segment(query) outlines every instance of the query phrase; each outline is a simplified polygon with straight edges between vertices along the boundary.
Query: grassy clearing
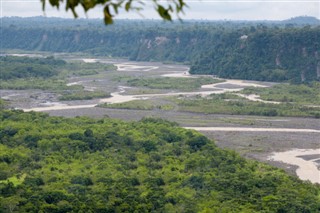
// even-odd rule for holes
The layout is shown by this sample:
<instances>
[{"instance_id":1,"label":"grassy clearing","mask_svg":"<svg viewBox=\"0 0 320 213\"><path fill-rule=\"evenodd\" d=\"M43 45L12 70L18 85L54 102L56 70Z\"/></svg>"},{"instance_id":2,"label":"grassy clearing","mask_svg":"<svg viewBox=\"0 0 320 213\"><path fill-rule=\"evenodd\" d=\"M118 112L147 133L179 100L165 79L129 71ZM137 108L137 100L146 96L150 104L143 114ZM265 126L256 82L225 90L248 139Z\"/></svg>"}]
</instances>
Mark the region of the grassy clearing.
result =
<instances>
[{"instance_id":1,"label":"grassy clearing","mask_svg":"<svg viewBox=\"0 0 320 213\"><path fill-rule=\"evenodd\" d=\"M309 105L316 104L320 105L320 82L314 82L307 85L307 84L292 85L284 84L280 84L270 88L247 88L242 91L242 93L249 94L255 94L260 95L261 99L269 101L274 101L290 103L303 104Z\"/></svg>"},{"instance_id":2,"label":"grassy clearing","mask_svg":"<svg viewBox=\"0 0 320 213\"><path fill-rule=\"evenodd\" d=\"M145 88L130 88L130 90L126 91L125 95L126 94L129 95L133 95L150 94L158 94L167 92L171 92L168 90L155 89Z\"/></svg>"},{"instance_id":3,"label":"grassy clearing","mask_svg":"<svg viewBox=\"0 0 320 213\"><path fill-rule=\"evenodd\" d=\"M79 61L74 61L76 62L71 62L67 63L61 71L60 70L59 76L64 78L66 77L79 76L83 76L96 75L102 73L106 71L115 71L116 69L117 68L113 65L109 64L98 63L100 62L94 63L87 63Z\"/></svg>"},{"instance_id":4,"label":"grassy clearing","mask_svg":"<svg viewBox=\"0 0 320 213\"><path fill-rule=\"evenodd\" d=\"M217 83L222 82L221 80L214 79L209 77L191 78L177 78L163 77L161 78L135 78L129 79L127 80L127 84L128 86L139 87L145 87L153 89L172 89L184 91L191 91L195 89L197 89L201 87L201 85Z\"/></svg>"},{"instance_id":5,"label":"grassy clearing","mask_svg":"<svg viewBox=\"0 0 320 213\"><path fill-rule=\"evenodd\" d=\"M123 103L109 104L103 104L99 105L99 107L110 108L125 109L129 109L148 110L158 109L161 110L173 110L174 108L174 106L170 104L166 103L159 103L158 101L152 100L134 100L132 101L127 102Z\"/></svg>"},{"instance_id":6,"label":"grassy clearing","mask_svg":"<svg viewBox=\"0 0 320 213\"><path fill-rule=\"evenodd\" d=\"M122 75L118 74L116 75L111 78L112 81L115 81L119 83L125 83L130 80L134 79L134 78L128 75L126 75L122 73L120 74Z\"/></svg>"},{"instance_id":7,"label":"grassy clearing","mask_svg":"<svg viewBox=\"0 0 320 213\"><path fill-rule=\"evenodd\" d=\"M63 95L59 97L60 102L61 101L74 100L90 100L100 98L104 98L111 97L110 93L108 93L101 91L92 91L94 92L88 91L79 91L73 92L68 91L67 93L61 94Z\"/></svg>"},{"instance_id":8,"label":"grassy clearing","mask_svg":"<svg viewBox=\"0 0 320 213\"><path fill-rule=\"evenodd\" d=\"M180 111L197 112L201 113L214 114L248 115L269 116L290 116L307 117L311 117L320 118L319 108L311 107L288 103L280 104L273 104L251 101L237 96L233 94L214 94L204 98L200 96L196 96L188 98L183 98L179 97L171 98L172 101L178 105Z\"/></svg>"},{"instance_id":9,"label":"grassy clearing","mask_svg":"<svg viewBox=\"0 0 320 213\"><path fill-rule=\"evenodd\" d=\"M83 86L79 85L67 86L66 83L66 79L54 78L45 79L41 78L29 78L27 79L16 79L4 81L2 81L0 85L0 89L11 89L16 90L33 89L50 90L54 91L71 90L81 90Z\"/></svg>"}]
</instances>

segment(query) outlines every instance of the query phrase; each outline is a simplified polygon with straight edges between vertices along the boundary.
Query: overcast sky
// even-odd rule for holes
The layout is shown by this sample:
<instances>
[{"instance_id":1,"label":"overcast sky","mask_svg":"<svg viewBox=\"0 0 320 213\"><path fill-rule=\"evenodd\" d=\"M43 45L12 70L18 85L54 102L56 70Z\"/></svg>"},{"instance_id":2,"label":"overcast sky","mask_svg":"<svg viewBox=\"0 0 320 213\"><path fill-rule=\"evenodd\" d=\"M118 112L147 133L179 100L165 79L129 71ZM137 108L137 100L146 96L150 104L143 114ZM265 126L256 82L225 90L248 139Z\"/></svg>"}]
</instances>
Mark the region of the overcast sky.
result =
<instances>
[{"instance_id":1,"label":"overcast sky","mask_svg":"<svg viewBox=\"0 0 320 213\"><path fill-rule=\"evenodd\" d=\"M249 0L234 0L230 1L224 0L185 0L189 7L190 8L185 9L185 14L180 17L186 19L219 20L283 20L298 16L313 16L320 19L320 0L295 0L291 1L285 0L261 0L257 1ZM1 13L1 17L10 16L14 16L27 17L44 15L41 6L40 0L0 0ZM72 16L71 12L66 12L63 7L59 10L48 5L46 9L46 17L58 17L71 18ZM147 4L144 11L141 12L145 18L154 19L158 18L155 13L153 7ZM140 19L144 18L138 14L133 12L127 13L124 11L120 12L117 18L129 18ZM87 15L88 18L102 18L102 8L101 7L91 10ZM77 11L81 17L86 17L83 12L80 6Z\"/></svg>"}]
</instances>

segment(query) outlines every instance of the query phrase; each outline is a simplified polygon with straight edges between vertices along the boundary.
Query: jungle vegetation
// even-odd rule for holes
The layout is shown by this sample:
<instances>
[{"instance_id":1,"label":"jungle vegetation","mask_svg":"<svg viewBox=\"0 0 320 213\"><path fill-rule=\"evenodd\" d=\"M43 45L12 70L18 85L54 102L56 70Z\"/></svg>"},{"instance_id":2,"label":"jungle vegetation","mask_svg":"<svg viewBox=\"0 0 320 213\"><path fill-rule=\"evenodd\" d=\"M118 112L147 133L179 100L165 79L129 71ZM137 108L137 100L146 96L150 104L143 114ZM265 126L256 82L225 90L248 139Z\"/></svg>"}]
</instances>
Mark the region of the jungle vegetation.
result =
<instances>
[{"instance_id":1,"label":"jungle vegetation","mask_svg":"<svg viewBox=\"0 0 320 213\"><path fill-rule=\"evenodd\" d=\"M85 91L83 86L79 85L67 85L68 78L80 76L94 75L110 70L115 70L114 66L109 64L95 63L90 64L78 61L71 61L67 62L60 59L56 59L52 56L44 58L34 57L36 58L11 56L1 56L0 59L1 72L0 79L1 82L0 89L16 89L14 90L33 89L49 90L60 94L59 99L62 100L86 100L95 98L108 97L111 95L107 92L101 91Z\"/></svg>"},{"instance_id":2,"label":"jungle vegetation","mask_svg":"<svg viewBox=\"0 0 320 213\"><path fill-rule=\"evenodd\" d=\"M152 212L308 212L318 212L320 208L320 186L288 175L282 170L255 161L244 159L234 152L218 148L213 142L197 132L181 128L174 123L154 118L145 118L138 122L126 122L105 118L96 120L85 117L70 118L52 117L42 113L0 110L0 212Z\"/></svg>"}]
</instances>

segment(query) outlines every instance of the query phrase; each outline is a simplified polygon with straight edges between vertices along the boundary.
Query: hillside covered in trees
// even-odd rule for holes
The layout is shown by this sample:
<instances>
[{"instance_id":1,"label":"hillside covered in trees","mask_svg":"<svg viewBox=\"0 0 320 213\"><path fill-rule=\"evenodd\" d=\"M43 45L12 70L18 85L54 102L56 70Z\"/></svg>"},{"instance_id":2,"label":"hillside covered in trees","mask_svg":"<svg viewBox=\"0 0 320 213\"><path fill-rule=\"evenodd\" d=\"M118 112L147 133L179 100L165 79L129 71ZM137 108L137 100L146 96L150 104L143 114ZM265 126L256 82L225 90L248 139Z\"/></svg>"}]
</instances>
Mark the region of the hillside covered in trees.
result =
<instances>
[{"instance_id":1,"label":"hillside covered in trees","mask_svg":"<svg viewBox=\"0 0 320 213\"><path fill-rule=\"evenodd\" d=\"M289 29L285 28L252 28L246 32L234 32L225 36L226 42L218 42L215 47L201 54L200 56L191 67L191 74L203 73L214 74L224 78L228 78L249 79L267 81L288 81L299 82L310 81L320 79L320 43L318 38L320 38L320 28L315 28L305 27L300 29L292 28Z\"/></svg>"},{"instance_id":2,"label":"hillside covered in trees","mask_svg":"<svg viewBox=\"0 0 320 213\"><path fill-rule=\"evenodd\" d=\"M157 119L146 118L138 122L124 122L107 118L97 120L81 117L70 119L59 117L51 117L42 113L0 110L0 212L311 212L320 212L319 185L313 185L288 175L283 171L261 163L244 159L234 152L220 149L211 141L199 133L181 128L173 123Z\"/></svg>"},{"instance_id":3,"label":"hillside covered in trees","mask_svg":"<svg viewBox=\"0 0 320 213\"><path fill-rule=\"evenodd\" d=\"M269 81L285 81L300 82L316 80L320 78L320 29L319 24L310 25L294 24L295 19L284 22L202 22L188 21L181 23L165 23L157 21L120 21L111 26L104 26L99 20L68 20L53 18L30 18L26 19L16 18L2 18L1 34L2 48L7 49L18 49L34 51L65 52L80 52L100 56L124 57L140 61L155 61L187 63L191 65L191 74L211 74L226 78L233 78Z\"/></svg>"}]
</instances>

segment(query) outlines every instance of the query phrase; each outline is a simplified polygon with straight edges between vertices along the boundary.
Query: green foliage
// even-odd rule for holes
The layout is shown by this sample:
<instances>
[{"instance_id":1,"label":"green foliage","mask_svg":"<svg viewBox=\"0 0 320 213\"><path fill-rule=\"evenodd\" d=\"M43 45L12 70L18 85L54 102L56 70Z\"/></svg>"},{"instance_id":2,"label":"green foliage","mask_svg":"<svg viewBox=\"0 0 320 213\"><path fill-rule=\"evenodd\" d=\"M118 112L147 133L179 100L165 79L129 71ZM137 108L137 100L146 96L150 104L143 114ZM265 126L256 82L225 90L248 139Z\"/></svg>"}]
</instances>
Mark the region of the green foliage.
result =
<instances>
[{"instance_id":1,"label":"green foliage","mask_svg":"<svg viewBox=\"0 0 320 213\"><path fill-rule=\"evenodd\" d=\"M157 103L157 101L147 100L135 100L131 101L122 103L106 104L108 103L98 105L98 107L110 108L129 109L150 110L156 109L163 110L173 110L174 108L175 107L171 104L167 103Z\"/></svg>"},{"instance_id":2,"label":"green foliage","mask_svg":"<svg viewBox=\"0 0 320 213\"><path fill-rule=\"evenodd\" d=\"M45 79L41 78L30 78L26 79L22 78L23 79L16 79L4 81L2 81L0 85L0 89L12 89L16 90L31 89L52 90L56 91L67 90L82 89L82 86L77 85L71 86L70 87L65 84L67 83L65 80L54 78Z\"/></svg>"},{"instance_id":3,"label":"green foliage","mask_svg":"<svg viewBox=\"0 0 320 213\"><path fill-rule=\"evenodd\" d=\"M69 92L64 92L59 98L59 100L63 101L70 100L89 100L97 98L106 98L111 96L110 94L105 92L99 91L93 91L95 92L87 91L75 91L77 92L67 91Z\"/></svg>"},{"instance_id":4,"label":"green foliage","mask_svg":"<svg viewBox=\"0 0 320 213\"><path fill-rule=\"evenodd\" d=\"M245 88L242 92L246 94L256 94L260 95L263 100L272 101L276 101L281 102L309 105L320 105L320 82L312 82L308 84L302 84L298 85L292 84L282 84L276 85L270 88Z\"/></svg>"},{"instance_id":5,"label":"green foliage","mask_svg":"<svg viewBox=\"0 0 320 213\"><path fill-rule=\"evenodd\" d=\"M66 90L67 91L78 90L83 91L83 87L79 85L67 86L66 78L75 76L94 75L107 70L115 70L115 66L98 63L90 63L76 62L66 63L65 61L51 57L43 58L17 57L9 56L0 57L1 73L0 78L1 80L0 89L36 89L60 91ZM89 97L90 96L106 96L101 92L91 93L89 96L85 91L83 96ZM81 96L78 94L74 94L74 98L78 96Z\"/></svg>"},{"instance_id":6,"label":"green foliage","mask_svg":"<svg viewBox=\"0 0 320 213\"><path fill-rule=\"evenodd\" d=\"M173 101L178 105L178 111L188 111L193 112L225 114L246 115L273 116L289 116L308 117L312 117L319 118L319 108L314 106L296 103L285 102L280 104L264 103L255 101L251 101L233 94L212 94L211 96L205 97L196 96L187 98L169 98ZM259 92L260 91L272 91L272 89L269 90L265 88L261 89L254 88L250 89L246 89L245 91L251 94L255 91Z\"/></svg>"},{"instance_id":7,"label":"green foliage","mask_svg":"<svg viewBox=\"0 0 320 213\"><path fill-rule=\"evenodd\" d=\"M232 93L218 94L213 94L207 97L195 96L184 97L182 96L170 97L145 100L136 100L123 103L113 104L102 104L98 107L128 109L153 110L153 109L168 110L188 111L192 112L225 114L246 115L275 116L285 116L312 117L319 118L320 95L319 82L313 82L309 84L294 85L284 84L278 84L269 88L259 88L255 87L245 88L241 93L250 95L253 94L259 95L262 101L271 101L280 102L280 104L270 103L265 103L257 101L252 101Z\"/></svg>"},{"instance_id":8,"label":"green foliage","mask_svg":"<svg viewBox=\"0 0 320 213\"><path fill-rule=\"evenodd\" d=\"M190 91L201 87L201 85L217 83L222 82L222 80L219 80L208 77L192 78L176 78L165 77L161 78L139 78L131 79L127 80L127 84L130 86L137 87L147 87L153 89L173 89Z\"/></svg>"},{"instance_id":9,"label":"green foliage","mask_svg":"<svg viewBox=\"0 0 320 213\"><path fill-rule=\"evenodd\" d=\"M5 108L7 105L6 101L5 101L2 99L0 99L0 110Z\"/></svg>"},{"instance_id":10,"label":"green foliage","mask_svg":"<svg viewBox=\"0 0 320 213\"><path fill-rule=\"evenodd\" d=\"M62 60L56 59L52 57L42 58L18 57L8 56L2 56L0 59L1 73L0 77L1 81L0 88L3 89L44 89L59 90L77 88L75 87L67 87L64 79L57 77L61 74L61 70L66 66L66 62Z\"/></svg>"},{"instance_id":11,"label":"green foliage","mask_svg":"<svg viewBox=\"0 0 320 213\"><path fill-rule=\"evenodd\" d=\"M36 77L46 78L51 77L58 74L58 69L63 66L66 62L62 60L54 59L53 57L41 58L16 57L6 56L0 56L0 63L1 71L0 80L5 80L21 78L38 78Z\"/></svg>"},{"instance_id":12,"label":"green foliage","mask_svg":"<svg viewBox=\"0 0 320 213\"><path fill-rule=\"evenodd\" d=\"M95 75L108 70L115 70L115 66L107 64L97 63L72 62L68 63L62 60L57 60L52 57L42 58L14 57L7 56L5 57L0 57L0 64L3 70L0 76L1 82L0 89L16 89L14 90L33 89L49 90L60 93L59 100L63 101L70 100L90 100L96 98L101 98L110 97L109 93L101 91L85 91L83 86L79 85L75 85L67 86L67 78L78 76ZM0 109L5 107L5 102L1 100L0 103Z\"/></svg>"},{"instance_id":13,"label":"green foliage","mask_svg":"<svg viewBox=\"0 0 320 213\"><path fill-rule=\"evenodd\" d=\"M66 10L71 10L75 18L79 17L78 16L76 10L78 6L83 8L85 12L91 9L99 6L103 6L103 13L104 21L106 25L113 23L113 17L118 14L120 9L125 9L126 12L133 11L139 12L139 11L143 10L144 2L137 0L124 0L112 1L104 0L100 1L92 0L87 0L83 1L79 0L65 0L66 4ZM175 0L167 1L165 5L159 0L153 0L151 2L156 11L160 17L164 20L172 21L172 14L178 15L184 11L182 10L186 7L186 3L182 0ZM49 3L53 6L59 8L63 1L64 0L49 0ZM47 0L41 0L43 10L45 10Z\"/></svg>"},{"instance_id":14,"label":"green foliage","mask_svg":"<svg viewBox=\"0 0 320 213\"><path fill-rule=\"evenodd\" d=\"M244 159L234 152L217 148L214 143L197 132L180 128L174 123L160 119L146 118L138 122L124 122L107 118L96 120L84 117L71 118L51 117L43 113L1 110L0 115L0 182L0 211L33 212L162 212L170 211L183 212L318 212L320 207L319 186L289 176L283 171L261 163Z\"/></svg>"},{"instance_id":15,"label":"green foliage","mask_svg":"<svg viewBox=\"0 0 320 213\"><path fill-rule=\"evenodd\" d=\"M15 185L15 187L22 184L25 180L26 176L26 174L22 174L21 177L17 177L15 176L8 178L5 180L0 181L0 185L2 182L2 184L7 183L9 182L13 184L14 187Z\"/></svg>"},{"instance_id":16,"label":"green foliage","mask_svg":"<svg viewBox=\"0 0 320 213\"><path fill-rule=\"evenodd\" d=\"M240 30L226 33L212 44L212 48L201 54L195 61L191 68L191 73L196 74L213 74L225 78L231 78L270 81L288 81L297 83L301 82L318 80L317 70L319 65L318 53L320 49L320 44L318 41L320 34L320 27L313 28L309 27L299 28L268 28L264 26L258 26Z\"/></svg>"},{"instance_id":17,"label":"green foliage","mask_svg":"<svg viewBox=\"0 0 320 213\"><path fill-rule=\"evenodd\" d=\"M87 63L79 61L69 61L63 68L63 70L62 70L60 75L64 77L81 76L85 76L94 75L105 72L106 71L111 71L116 70L116 67L114 65L110 64L98 63L100 62L92 63Z\"/></svg>"},{"instance_id":18,"label":"green foliage","mask_svg":"<svg viewBox=\"0 0 320 213\"><path fill-rule=\"evenodd\" d=\"M82 185L87 186L93 185L93 183L90 177L76 176L75 176L71 178L71 184L78 184Z\"/></svg>"}]
</instances>

